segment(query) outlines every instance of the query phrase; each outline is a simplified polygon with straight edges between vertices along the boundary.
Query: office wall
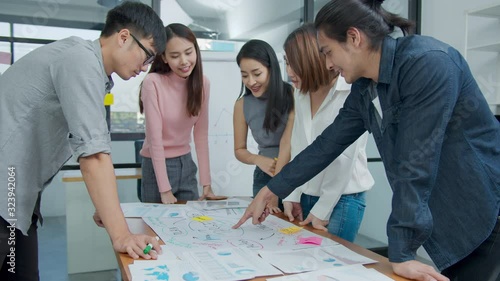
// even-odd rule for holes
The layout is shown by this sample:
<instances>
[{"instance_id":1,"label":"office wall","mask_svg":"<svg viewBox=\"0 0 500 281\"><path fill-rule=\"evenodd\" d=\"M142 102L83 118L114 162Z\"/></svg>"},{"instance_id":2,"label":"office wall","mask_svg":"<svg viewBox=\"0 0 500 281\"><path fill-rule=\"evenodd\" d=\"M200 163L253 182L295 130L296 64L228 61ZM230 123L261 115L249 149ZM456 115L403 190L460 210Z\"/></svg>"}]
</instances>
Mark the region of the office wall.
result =
<instances>
[{"instance_id":1,"label":"office wall","mask_svg":"<svg viewBox=\"0 0 500 281\"><path fill-rule=\"evenodd\" d=\"M495 4L500 4L500 0L477 0L473 1L459 0L441 0L437 1L433 0L422 0L422 27L421 31L422 35L426 35L434 37L458 49L463 55L465 46L465 11L473 9L476 9Z\"/></svg>"}]
</instances>

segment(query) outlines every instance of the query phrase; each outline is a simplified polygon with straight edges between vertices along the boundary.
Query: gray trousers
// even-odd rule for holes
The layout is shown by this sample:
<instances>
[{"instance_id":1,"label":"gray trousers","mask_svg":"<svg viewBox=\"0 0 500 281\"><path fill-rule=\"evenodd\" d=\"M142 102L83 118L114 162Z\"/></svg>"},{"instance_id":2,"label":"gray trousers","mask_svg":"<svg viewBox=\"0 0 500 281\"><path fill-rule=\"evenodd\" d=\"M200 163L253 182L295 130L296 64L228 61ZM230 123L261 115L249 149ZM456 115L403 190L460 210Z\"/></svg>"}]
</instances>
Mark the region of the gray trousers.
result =
<instances>
[{"instance_id":1,"label":"gray trousers","mask_svg":"<svg viewBox=\"0 0 500 281\"><path fill-rule=\"evenodd\" d=\"M178 157L165 159L167 171L162 171L167 173L168 178L172 188L172 191L177 200L196 200L199 198L198 185L197 178L196 180L197 167L192 158L190 153ZM141 201L147 203L161 203L161 199L151 158L142 157L142 172L141 195Z\"/></svg>"}]
</instances>

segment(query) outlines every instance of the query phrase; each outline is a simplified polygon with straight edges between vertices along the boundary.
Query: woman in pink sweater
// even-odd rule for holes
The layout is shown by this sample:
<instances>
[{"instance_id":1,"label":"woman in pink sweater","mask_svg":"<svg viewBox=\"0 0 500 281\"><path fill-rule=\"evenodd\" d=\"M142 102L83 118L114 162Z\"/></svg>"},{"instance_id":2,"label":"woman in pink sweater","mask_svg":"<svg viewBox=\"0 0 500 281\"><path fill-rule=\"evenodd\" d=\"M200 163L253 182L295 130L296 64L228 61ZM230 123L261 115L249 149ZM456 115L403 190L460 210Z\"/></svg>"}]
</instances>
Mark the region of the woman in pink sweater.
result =
<instances>
[{"instance_id":1,"label":"woman in pink sweater","mask_svg":"<svg viewBox=\"0 0 500 281\"><path fill-rule=\"evenodd\" d=\"M141 99L146 121L146 135L143 147L140 153L143 157L142 164L142 175L141 202L172 204L180 200L193 200L214 197L211 187L208 142L208 109L210 89L209 80L203 75L200 51L194 34L189 28L181 24L173 23L165 27L167 39L165 52L157 56L142 84ZM200 182L203 187L203 194L199 199L198 185L196 177L197 167L191 156L191 132L193 134L200 173Z\"/></svg>"}]
</instances>

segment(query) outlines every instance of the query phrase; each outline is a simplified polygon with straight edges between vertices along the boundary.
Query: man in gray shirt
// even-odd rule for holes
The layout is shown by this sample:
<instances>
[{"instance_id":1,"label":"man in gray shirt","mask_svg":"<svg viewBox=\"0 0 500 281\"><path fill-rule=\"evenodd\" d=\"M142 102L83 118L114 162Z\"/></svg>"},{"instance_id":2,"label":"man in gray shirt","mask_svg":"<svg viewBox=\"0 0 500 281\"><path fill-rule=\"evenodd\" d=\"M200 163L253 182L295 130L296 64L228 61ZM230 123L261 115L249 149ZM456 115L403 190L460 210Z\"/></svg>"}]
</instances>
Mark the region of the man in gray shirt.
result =
<instances>
[{"instance_id":1,"label":"man in gray shirt","mask_svg":"<svg viewBox=\"0 0 500 281\"><path fill-rule=\"evenodd\" d=\"M40 195L53 177L71 156L78 160L86 186L97 211L94 217L97 223L105 226L116 251L127 253L133 258L156 258L156 253L144 254L143 250L149 242L160 252L157 240L147 235L131 235L119 205L116 180L110 155L110 136L105 118L104 97L114 84L110 77L113 72L123 79L127 80L147 69L157 53L164 53L166 38L163 23L156 13L148 6L137 2L127 2L109 11L104 28L99 39L92 42L76 37L67 38L36 49L12 65L0 78L0 199L0 280L38 280L37 221L42 219L40 212Z\"/></svg>"}]
</instances>

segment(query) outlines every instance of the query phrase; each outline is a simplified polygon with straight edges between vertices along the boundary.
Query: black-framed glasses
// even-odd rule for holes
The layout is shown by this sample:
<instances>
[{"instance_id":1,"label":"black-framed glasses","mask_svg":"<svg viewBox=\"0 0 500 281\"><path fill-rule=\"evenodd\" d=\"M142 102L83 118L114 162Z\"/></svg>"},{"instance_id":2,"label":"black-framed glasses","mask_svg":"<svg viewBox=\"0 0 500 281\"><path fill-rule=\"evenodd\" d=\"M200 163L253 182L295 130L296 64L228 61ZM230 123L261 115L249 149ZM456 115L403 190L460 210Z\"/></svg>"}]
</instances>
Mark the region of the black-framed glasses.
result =
<instances>
[{"instance_id":1,"label":"black-framed glasses","mask_svg":"<svg viewBox=\"0 0 500 281\"><path fill-rule=\"evenodd\" d=\"M152 63L153 62L155 58L155 54L153 54L145 48L145 46L141 43L140 42L131 32L130 34L131 36L134 40L139 46L146 54L146 59L143 63L143 65L148 65Z\"/></svg>"}]
</instances>

